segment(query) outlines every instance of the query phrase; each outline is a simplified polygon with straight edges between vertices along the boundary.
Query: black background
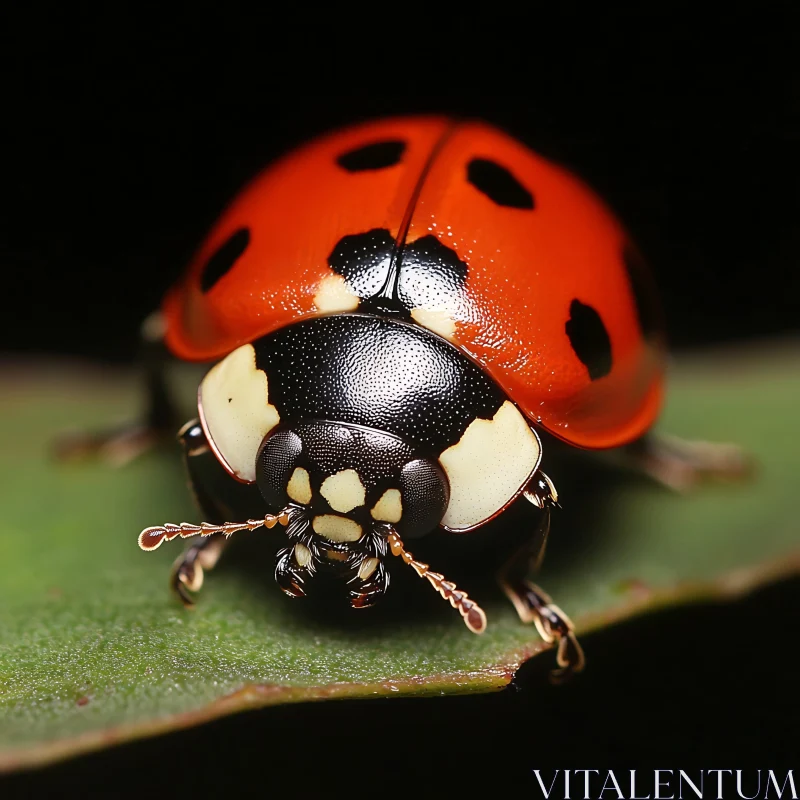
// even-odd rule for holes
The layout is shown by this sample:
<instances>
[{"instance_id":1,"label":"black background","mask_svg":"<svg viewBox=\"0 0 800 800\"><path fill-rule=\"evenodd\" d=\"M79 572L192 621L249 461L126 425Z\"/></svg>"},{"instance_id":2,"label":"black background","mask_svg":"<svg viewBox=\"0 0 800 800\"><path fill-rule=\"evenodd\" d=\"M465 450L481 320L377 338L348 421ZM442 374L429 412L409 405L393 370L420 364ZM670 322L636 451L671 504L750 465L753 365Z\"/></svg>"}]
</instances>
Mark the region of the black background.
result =
<instances>
[{"instance_id":1,"label":"black background","mask_svg":"<svg viewBox=\"0 0 800 800\"><path fill-rule=\"evenodd\" d=\"M287 148L333 126L372 116L430 110L480 117L500 125L582 175L616 209L654 266L675 350L780 337L798 330L800 234L800 47L789 3L759 13L730 11L704 26L677 11L644 17L618 14L589 25L577 12L556 23L512 17L481 20L320 19L310 8L302 21L234 19L217 8L200 21L197 9L171 20L122 15L80 18L66 9L12 21L4 90L0 334L5 353L58 354L118 363L132 360L139 320L154 307L225 203L258 168ZM547 657L528 664L506 692L484 697L356 702L268 709L9 779L8 789L22 793L75 787L84 791L233 790L296 785L296 795L327 788L370 797L403 780L427 797L482 771L538 797L532 768L797 768L798 697L793 649L800 599L797 581L773 587L737 604L667 612L585 638L590 670L572 685L554 690L546 684Z\"/></svg>"}]
</instances>

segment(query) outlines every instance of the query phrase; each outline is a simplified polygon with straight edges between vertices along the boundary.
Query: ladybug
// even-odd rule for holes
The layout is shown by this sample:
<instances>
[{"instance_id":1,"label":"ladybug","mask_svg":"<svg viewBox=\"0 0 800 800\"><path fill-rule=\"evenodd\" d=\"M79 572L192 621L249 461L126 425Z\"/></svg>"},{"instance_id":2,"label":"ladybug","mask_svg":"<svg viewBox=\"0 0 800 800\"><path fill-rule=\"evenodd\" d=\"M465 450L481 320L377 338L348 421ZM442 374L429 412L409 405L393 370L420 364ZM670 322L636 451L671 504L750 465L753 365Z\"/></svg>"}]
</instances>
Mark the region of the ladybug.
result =
<instances>
[{"instance_id":1,"label":"ladybug","mask_svg":"<svg viewBox=\"0 0 800 800\"><path fill-rule=\"evenodd\" d=\"M582 181L489 124L436 117L410 117L367 122L321 137L287 155L255 178L224 212L144 333L152 345L162 338L169 353L183 360L215 362L198 387L197 416L179 431L191 482L207 522L158 525L142 531L138 544L147 551L177 537L199 537L175 563L171 584L188 606L234 532L285 525L285 546L279 550L274 576L283 592L301 598L319 573L340 578L353 608L370 607L388 590L392 557L409 565L460 612L470 632L482 633L487 615L467 593L409 553L405 543L430 534L461 536L485 525L522 496L546 516L559 503L555 485L544 471L540 430L582 450L620 448L669 483L721 462L717 450L655 446L646 435L658 414L664 390L665 347L660 314L650 274L622 225ZM526 575L536 549L535 535L501 574L501 584L524 622L534 622L545 640L558 646L557 660L564 673L580 670L585 662L570 620ZM143 435L166 427L173 417L156 360L148 368L151 402Z\"/></svg>"}]
</instances>

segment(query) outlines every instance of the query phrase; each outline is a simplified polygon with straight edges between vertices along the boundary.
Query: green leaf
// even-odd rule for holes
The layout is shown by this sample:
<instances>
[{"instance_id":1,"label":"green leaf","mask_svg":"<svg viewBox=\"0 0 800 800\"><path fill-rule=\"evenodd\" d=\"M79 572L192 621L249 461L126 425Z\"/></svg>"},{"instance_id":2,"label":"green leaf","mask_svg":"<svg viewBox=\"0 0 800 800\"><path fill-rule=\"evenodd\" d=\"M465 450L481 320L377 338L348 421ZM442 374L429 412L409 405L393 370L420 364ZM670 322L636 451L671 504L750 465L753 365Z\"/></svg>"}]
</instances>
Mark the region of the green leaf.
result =
<instances>
[{"instance_id":1,"label":"green leaf","mask_svg":"<svg viewBox=\"0 0 800 800\"><path fill-rule=\"evenodd\" d=\"M177 449L150 454L118 471L97 463L58 465L48 457L48 445L65 427L96 427L135 415L136 394L130 381L70 368L25 371L4 369L2 380L0 477L3 489L0 541L0 770L44 763L133 738L192 725L246 708L316 699L488 691L503 688L523 661L547 648L531 626L522 626L501 593L488 580L457 571L459 584L486 608L490 629L482 636L470 635L455 612L399 562L393 564L394 584L381 607L359 612L285 598L272 580L273 550L281 530L236 534L243 539L206 578L196 611L185 612L167 592L167 573L180 544L165 545L153 555L137 549L139 529L166 521L199 520L189 499ZM758 459L758 473L750 483L707 486L683 496L617 470L570 463L545 450L545 467L559 488L566 510L555 517L548 560L538 580L584 633L656 607L712 596L734 595L800 569L800 544L795 506L800 459L797 410L800 406L800 353L791 347L684 361L673 372L668 405L661 427L676 435L740 443ZM189 398L194 384L187 378L180 383ZM411 549L424 558L424 540Z\"/></svg>"}]
</instances>

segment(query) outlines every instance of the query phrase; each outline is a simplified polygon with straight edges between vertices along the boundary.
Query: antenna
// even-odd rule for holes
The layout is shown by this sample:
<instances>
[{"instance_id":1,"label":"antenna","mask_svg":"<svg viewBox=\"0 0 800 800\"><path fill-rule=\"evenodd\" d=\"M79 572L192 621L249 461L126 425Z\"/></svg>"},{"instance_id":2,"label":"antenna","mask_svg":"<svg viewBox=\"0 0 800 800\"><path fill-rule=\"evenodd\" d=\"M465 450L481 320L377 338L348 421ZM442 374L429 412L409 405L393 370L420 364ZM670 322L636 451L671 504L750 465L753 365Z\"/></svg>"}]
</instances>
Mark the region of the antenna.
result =
<instances>
[{"instance_id":1,"label":"antenna","mask_svg":"<svg viewBox=\"0 0 800 800\"><path fill-rule=\"evenodd\" d=\"M486 629L487 621L485 613L465 592L458 590L455 584L446 580L443 575L430 571L429 565L425 564L414 559L412 554L406 551L402 541L394 529L390 529L387 539L392 555L399 557L416 571L417 575L428 579L433 588L459 612L470 631L477 634L483 633Z\"/></svg>"},{"instance_id":2,"label":"antenna","mask_svg":"<svg viewBox=\"0 0 800 800\"><path fill-rule=\"evenodd\" d=\"M186 538L198 535L203 536L209 536L215 534L222 534L228 537L234 533L243 530L253 530L261 527L272 528L279 523L284 526L288 525L294 508L288 505L277 515L268 514L262 519L252 519L238 523L226 522L222 524L214 524L206 522L195 524L183 522L179 524L167 523L161 526L154 526L146 528L140 533L138 540L140 548L146 551L156 550L164 540L169 541L177 537Z\"/></svg>"}]
</instances>

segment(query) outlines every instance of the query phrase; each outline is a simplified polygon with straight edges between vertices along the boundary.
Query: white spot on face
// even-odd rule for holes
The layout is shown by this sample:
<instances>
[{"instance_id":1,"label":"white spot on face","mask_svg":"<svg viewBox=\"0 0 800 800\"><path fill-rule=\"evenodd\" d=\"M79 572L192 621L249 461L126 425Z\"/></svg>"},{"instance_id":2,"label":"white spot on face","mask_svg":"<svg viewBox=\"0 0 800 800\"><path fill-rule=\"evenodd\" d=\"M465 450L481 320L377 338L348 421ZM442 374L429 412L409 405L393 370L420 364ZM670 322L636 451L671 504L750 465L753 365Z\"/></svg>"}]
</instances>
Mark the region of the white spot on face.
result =
<instances>
[{"instance_id":1,"label":"white spot on face","mask_svg":"<svg viewBox=\"0 0 800 800\"><path fill-rule=\"evenodd\" d=\"M318 311L327 313L352 311L358 308L360 299L350 288L343 277L339 275L329 275L321 280L314 298L314 303Z\"/></svg>"},{"instance_id":2,"label":"white spot on face","mask_svg":"<svg viewBox=\"0 0 800 800\"><path fill-rule=\"evenodd\" d=\"M199 387L199 403L201 424L217 456L229 472L245 482L255 481L256 455L265 436L280 420L277 409L269 403L267 375L256 367L255 349L248 343L236 349L209 371Z\"/></svg>"},{"instance_id":3,"label":"white spot on face","mask_svg":"<svg viewBox=\"0 0 800 800\"><path fill-rule=\"evenodd\" d=\"M311 562L312 555L309 549L301 543L297 543L294 548L294 554L297 564L301 567L305 567Z\"/></svg>"},{"instance_id":4,"label":"white spot on face","mask_svg":"<svg viewBox=\"0 0 800 800\"><path fill-rule=\"evenodd\" d=\"M410 315L417 323L430 330L449 340L453 340L455 335L456 326L455 321L447 310L443 309L435 309L431 310L420 307L411 310Z\"/></svg>"},{"instance_id":5,"label":"white spot on face","mask_svg":"<svg viewBox=\"0 0 800 800\"><path fill-rule=\"evenodd\" d=\"M399 522L402 516L402 504L400 491L396 489L387 489L370 512L373 519L391 523L395 523Z\"/></svg>"},{"instance_id":6,"label":"white spot on face","mask_svg":"<svg viewBox=\"0 0 800 800\"><path fill-rule=\"evenodd\" d=\"M333 509L341 513L347 513L355 508L364 504L366 492L357 472L351 468L339 472L326 478L320 488L320 492Z\"/></svg>"},{"instance_id":7,"label":"white spot on face","mask_svg":"<svg viewBox=\"0 0 800 800\"><path fill-rule=\"evenodd\" d=\"M373 574L379 563L378 558L372 557L368 557L363 560L359 568L358 576L361 580L365 580Z\"/></svg>"},{"instance_id":8,"label":"white spot on face","mask_svg":"<svg viewBox=\"0 0 800 800\"><path fill-rule=\"evenodd\" d=\"M469 529L489 519L508 504L522 489L539 464L541 449L539 440L519 411L510 401L505 401L492 420L475 419L468 427L459 442L443 452L439 459L448 476L451 493L449 504L441 523L445 527L452 530Z\"/></svg>"},{"instance_id":9,"label":"white spot on face","mask_svg":"<svg viewBox=\"0 0 800 800\"><path fill-rule=\"evenodd\" d=\"M312 492L308 473L303 467L298 467L293 472L287 486L287 493L290 498L304 505L310 503L312 496Z\"/></svg>"},{"instance_id":10,"label":"white spot on face","mask_svg":"<svg viewBox=\"0 0 800 800\"><path fill-rule=\"evenodd\" d=\"M335 515L321 515L314 518L312 524L314 531L319 535L333 542L354 542L361 538L362 532L361 526L353 520Z\"/></svg>"}]
</instances>

